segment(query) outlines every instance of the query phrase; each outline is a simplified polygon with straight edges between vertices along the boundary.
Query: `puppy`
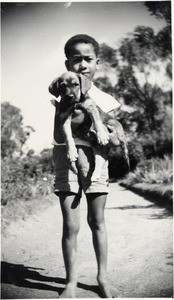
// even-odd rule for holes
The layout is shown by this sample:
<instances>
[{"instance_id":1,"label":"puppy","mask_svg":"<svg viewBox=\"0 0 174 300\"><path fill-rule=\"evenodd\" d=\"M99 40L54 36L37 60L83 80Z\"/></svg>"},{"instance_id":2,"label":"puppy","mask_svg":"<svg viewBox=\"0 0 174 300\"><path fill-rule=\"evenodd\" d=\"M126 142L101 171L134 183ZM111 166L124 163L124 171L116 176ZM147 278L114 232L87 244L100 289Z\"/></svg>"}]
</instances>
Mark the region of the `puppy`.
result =
<instances>
[{"instance_id":1,"label":"puppy","mask_svg":"<svg viewBox=\"0 0 174 300\"><path fill-rule=\"evenodd\" d=\"M56 97L60 96L61 98L60 102L58 105L56 122L55 126L59 125L62 130L62 136L56 129L57 135L55 138L58 142L63 142L62 137L63 137L67 147L67 156L72 166L77 159L78 156L77 151L73 137L73 132L76 137L86 139L92 143L95 157L95 168L90 181L97 181L100 176L103 163L109 152L109 149L120 145L123 150L124 156L129 167L128 152L124 132L122 126L117 120L101 110L89 96L87 92L88 92L91 86L91 82L85 76L71 72L66 72L52 82L49 88L50 93ZM78 127L72 132L71 124L72 116L77 118ZM111 127L114 127L115 134L109 142L109 134Z\"/></svg>"}]
</instances>

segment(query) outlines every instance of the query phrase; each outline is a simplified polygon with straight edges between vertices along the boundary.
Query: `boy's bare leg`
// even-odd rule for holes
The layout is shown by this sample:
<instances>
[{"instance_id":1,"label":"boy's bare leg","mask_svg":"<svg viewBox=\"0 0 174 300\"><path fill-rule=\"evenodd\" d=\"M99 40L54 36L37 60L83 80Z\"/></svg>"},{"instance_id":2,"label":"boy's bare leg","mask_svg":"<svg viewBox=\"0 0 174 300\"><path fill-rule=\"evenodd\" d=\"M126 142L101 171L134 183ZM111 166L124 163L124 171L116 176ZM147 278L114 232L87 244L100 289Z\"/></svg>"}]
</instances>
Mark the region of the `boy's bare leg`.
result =
<instances>
[{"instance_id":1,"label":"boy's bare leg","mask_svg":"<svg viewBox=\"0 0 174 300\"><path fill-rule=\"evenodd\" d=\"M62 246L63 256L65 265L66 273L66 286L59 298L75 298L75 292L77 284L77 267L76 263L77 253L77 236L80 226L80 196L78 195L63 193L61 193L59 197L60 199L60 203L62 211L63 219L63 225Z\"/></svg>"},{"instance_id":2,"label":"boy's bare leg","mask_svg":"<svg viewBox=\"0 0 174 300\"><path fill-rule=\"evenodd\" d=\"M104 298L112 298L116 297L116 291L111 290L107 276L107 235L104 217L104 210L106 202L107 194L93 193L95 194L88 194L87 196L88 210L88 223L92 231L93 241L97 262L98 267L98 271L97 278L100 290Z\"/></svg>"}]
</instances>

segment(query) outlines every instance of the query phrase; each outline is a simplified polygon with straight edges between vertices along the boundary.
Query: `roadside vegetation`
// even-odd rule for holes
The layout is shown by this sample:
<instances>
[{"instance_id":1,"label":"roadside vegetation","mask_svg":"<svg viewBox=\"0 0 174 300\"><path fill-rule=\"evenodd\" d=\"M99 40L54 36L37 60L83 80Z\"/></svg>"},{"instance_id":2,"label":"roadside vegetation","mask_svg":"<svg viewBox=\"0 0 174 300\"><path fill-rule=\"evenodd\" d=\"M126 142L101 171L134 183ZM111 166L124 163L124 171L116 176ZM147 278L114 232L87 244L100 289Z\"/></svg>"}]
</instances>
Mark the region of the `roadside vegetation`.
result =
<instances>
[{"instance_id":1,"label":"roadside vegetation","mask_svg":"<svg viewBox=\"0 0 174 300\"><path fill-rule=\"evenodd\" d=\"M52 149L45 149L38 155L31 149L27 151L25 146L27 140L34 130L31 126L24 126L23 122L23 118L19 109L7 102L3 102L1 106L1 112L2 116L1 121L1 184L2 191L1 192L2 231L13 221L19 218L25 220L26 217L49 205L55 200L50 195L52 191L54 172L52 157Z\"/></svg>"},{"instance_id":2,"label":"roadside vegetation","mask_svg":"<svg viewBox=\"0 0 174 300\"><path fill-rule=\"evenodd\" d=\"M173 178L172 169L172 160L170 156L169 155L165 155L163 159L156 157L158 158L152 158L148 160L143 161L139 163L134 171L129 173L126 178L127 179L123 180L127 185L131 185L139 183L154 184L171 185L172 183Z\"/></svg>"},{"instance_id":3,"label":"roadside vegetation","mask_svg":"<svg viewBox=\"0 0 174 300\"><path fill-rule=\"evenodd\" d=\"M122 105L116 114L117 119L122 123L127 137L130 162L130 172L128 173L120 148L112 149L109 156L109 171L110 177L120 181L129 188L136 188L140 192L145 191L152 194L156 191L157 199L161 193L164 200L172 197L172 65L171 42L171 12L170 1L157 3L145 2L146 7L150 14L166 21L166 26L155 34L151 27L139 26L125 38L114 48L102 43L100 54L102 66L95 83L99 88L115 97ZM20 109L12 105L8 101L1 104L1 152L2 220L2 229L6 227L10 222L20 217L24 219L31 214L55 201L55 197L51 196L54 179L54 169L52 157L52 149L45 149L38 155L31 149L26 151L26 142L34 130L31 126L24 126ZM163 74L160 80L159 74Z\"/></svg>"},{"instance_id":4,"label":"roadside vegetation","mask_svg":"<svg viewBox=\"0 0 174 300\"><path fill-rule=\"evenodd\" d=\"M143 195L152 200L157 204L162 205L168 208L172 211L173 205L173 182L172 157L166 154L163 159L159 158L153 158L142 162L138 164L134 171L129 173L125 178L119 181L121 185L134 191L142 195Z\"/></svg>"}]
</instances>

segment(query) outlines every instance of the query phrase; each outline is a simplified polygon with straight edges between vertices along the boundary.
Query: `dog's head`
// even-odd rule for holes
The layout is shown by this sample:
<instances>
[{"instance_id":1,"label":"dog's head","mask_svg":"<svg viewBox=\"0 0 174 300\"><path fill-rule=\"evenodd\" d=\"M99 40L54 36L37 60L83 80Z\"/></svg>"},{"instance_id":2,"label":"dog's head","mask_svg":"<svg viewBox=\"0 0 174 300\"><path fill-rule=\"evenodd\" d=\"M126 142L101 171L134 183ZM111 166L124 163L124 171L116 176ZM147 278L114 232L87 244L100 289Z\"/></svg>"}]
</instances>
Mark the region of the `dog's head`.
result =
<instances>
[{"instance_id":1,"label":"dog's head","mask_svg":"<svg viewBox=\"0 0 174 300\"><path fill-rule=\"evenodd\" d=\"M91 86L91 84L90 80L83 75L72 72L68 72L64 73L58 78L53 81L49 87L49 92L56 97L61 96L62 101L69 101L74 104L80 102L81 98L87 93Z\"/></svg>"}]
</instances>

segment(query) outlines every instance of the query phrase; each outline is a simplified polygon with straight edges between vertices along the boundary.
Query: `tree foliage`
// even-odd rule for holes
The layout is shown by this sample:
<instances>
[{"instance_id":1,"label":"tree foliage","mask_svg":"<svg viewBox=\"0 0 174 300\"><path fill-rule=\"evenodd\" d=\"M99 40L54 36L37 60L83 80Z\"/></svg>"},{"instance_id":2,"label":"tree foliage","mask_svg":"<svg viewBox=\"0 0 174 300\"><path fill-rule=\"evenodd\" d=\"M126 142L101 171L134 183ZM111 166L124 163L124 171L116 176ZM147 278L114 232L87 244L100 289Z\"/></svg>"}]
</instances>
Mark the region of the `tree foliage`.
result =
<instances>
[{"instance_id":1,"label":"tree foliage","mask_svg":"<svg viewBox=\"0 0 174 300\"><path fill-rule=\"evenodd\" d=\"M166 24L166 25L163 29L159 31L156 37L155 42L159 52L160 50L161 52L161 56L165 58L169 55L171 55L172 46L171 31L171 1L160 1L156 2L145 2L145 5L151 15L154 15L157 19L161 19L165 20Z\"/></svg>"},{"instance_id":2,"label":"tree foliage","mask_svg":"<svg viewBox=\"0 0 174 300\"><path fill-rule=\"evenodd\" d=\"M160 87L160 83L157 82L158 72L160 72L160 65L166 66L164 61L163 63L163 56L161 51L158 51L158 47L156 43L156 36L151 28L137 27L132 36L123 41L120 50L122 60L122 64L118 69L118 82L116 86L116 94L120 97L124 99L124 103L134 108L134 112L130 114L126 121L129 119L129 123L133 123L136 124L136 134L144 149L145 155L148 157L153 155L162 153L162 144L168 144L168 151L171 151L171 132L172 130L171 115L169 117L169 111L171 111L171 95L170 91L165 91ZM125 123L123 112L122 114L122 122ZM156 75L155 82L152 81ZM166 146L165 149L167 151Z\"/></svg>"},{"instance_id":3,"label":"tree foliage","mask_svg":"<svg viewBox=\"0 0 174 300\"><path fill-rule=\"evenodd\" d=\"M164 19L167 23L167 24L171 25L171 1L155 1L151 2L146 0L145 5L150 13L156 17L156 18L160 19Z\"/></svg>"},{"instance_id":4,"label":"tree foliage","mask_svg":"<svg viewBox=\"0 0 174 300\"><path fill-rule=\"evenodd\" d=\"M22 155L23 151L22 150L23 146L30 135L30 133L34 131L34 129L30 126L23 127L23 121L23 117L22 117L20 109L12 105L8 102L3 102L1 105L1 154L2 158L7 157L12 157L15 155Z\"/></svg>"},{"instance_id":5,"label":"tree foliage","mask_svg":"<svg viewBox=\"0 0 174 300\"><path fill-rule=\"evenodd\" d=\"M126 130L130 156L131 163L131 167L134 168L138 162L145 158L149 158L157 155L161 156L172 151L172 105L171 80L172 76L171 45L171 32L170 3L158 2L159 6L156 4L147 2L145 5L154 16L165 19L168 24L155 35L153 28L142 26L137 26L134 31L128 34L126 38L120 41L120 46L116 49L111 49L102 44L101 47L105 47L102 52L102 61L105 66L103 69L103 75L98 77L95 82L99 88L109 93L122 103L121 109L117 111L117 116ZM118 153L112 154L110 160L110 168L113 169L113 160L116 166L115 158L120 159ZM116 83L114 86L108 72L115 73ZM160 81L160 76L163 72L163 76Z\"/></svg>"},{"instance_id":6,"label":"tree foliage","mask_svg":"<svg viewBox=\"0 0 174 300\"><path fill-rule=\"evenodd\" d=\"M2 145L2 150L1 154L2 158L1 163L2 178L1 182L2 188L2 204L5 205L11 202L21 200L21 199L25 201L30 199L36 195L38 190L39 194L44 192L51 186L50 177L53 176L53 170L52 149L44 149L39 155L35 155L34 150L30 149L26 155L22 149L30 135L34 130L31 126L23 126L23 118L19 109L8 102L3 102L1 108L2 112L1 135Z\"/></svg>"}]
</instances>

